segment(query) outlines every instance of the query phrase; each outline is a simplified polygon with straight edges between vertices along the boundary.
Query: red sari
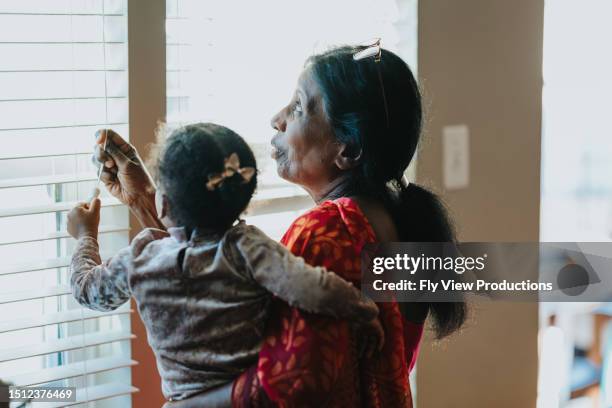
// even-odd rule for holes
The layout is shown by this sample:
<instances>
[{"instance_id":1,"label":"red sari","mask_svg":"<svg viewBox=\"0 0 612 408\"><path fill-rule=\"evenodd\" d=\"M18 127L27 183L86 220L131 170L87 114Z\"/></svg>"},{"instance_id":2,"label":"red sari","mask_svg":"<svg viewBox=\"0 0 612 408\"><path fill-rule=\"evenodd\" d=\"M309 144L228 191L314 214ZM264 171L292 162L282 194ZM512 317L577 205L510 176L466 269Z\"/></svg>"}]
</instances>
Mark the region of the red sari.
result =
<instances>
[{"instance_id":1,"label":"red sari","mask_svg":"<svg viewBox=\"0 0 612 408\"><path fill-rule=\"evenodd\" d=\"M233 406L242 407L274 406L287 407L413 407L408 376L415 362L423 329L422 325L408 322L402 318L397 303L379 303L380 317L386 336L384 347L379 355L370 359L358 359L356 344L347 322L307 313L291 307L280 301L275 301L266 331L267 336L260 352L258 364L241 375L234 383L232 394ZM331 201L326 201L298 218L291 226L281 240L294 254L303 257L310 265L323 265L359 287L361 276L361 251L364 245L375 241L375 235L368 221L355 202L347 197Z\"/></svg>"}]
</instances>

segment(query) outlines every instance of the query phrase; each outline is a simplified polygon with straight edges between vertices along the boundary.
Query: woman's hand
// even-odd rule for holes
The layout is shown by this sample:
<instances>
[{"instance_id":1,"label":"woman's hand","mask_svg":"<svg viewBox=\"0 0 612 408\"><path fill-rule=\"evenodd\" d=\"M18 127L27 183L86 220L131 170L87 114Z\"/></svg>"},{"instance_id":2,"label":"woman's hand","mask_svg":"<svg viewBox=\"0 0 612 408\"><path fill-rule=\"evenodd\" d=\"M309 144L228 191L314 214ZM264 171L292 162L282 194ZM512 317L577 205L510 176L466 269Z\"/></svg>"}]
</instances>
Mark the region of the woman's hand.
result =
<instances>
[{"instance_id":1,"label":"woman's hand","mask_svg":"<svg viewBox=\"0 0 612 408\"><path fill-rule=\"evenodd\" d=\"M155 209L155 186L143 162L135 148L114 131L109 129L102 129L96 132L96 144L94 149L93 160L96 165L103 166L100 178L110 193L120 201L128 206L144 227L150 227L163 228L157 217Z\"/></svg>"},{"instance_id":2,"label":"woman's hand","mask_svg":"<svg viewBox=\"0 0 612 408\"><path fill-rule=\"evenodd\" d=\"M203 393L195 395L187 399L179 401L165 403L163 408L199 408L203 407L210 408L231 408L231 397L233 382L223 385Z\"/></svg>"},{"instance_id":3,"label":"woman's hand","mask_svg":"<svg viewBox=\"0 0 612 408\"><path fill-rule=\"evenodd\" d=\"M131 206L143 195L154 193L155 187L147 172L145 167L135 148L124 140L120 135L109 129L101 129L96 132L96 142L93 159L96 165L102 165L103 167L100 178L110 193L124 204Z\"/></svg>"},{"instance_id":4,"label":"woman's hand","mask_svg":"<svg viewBox=\"0 0 612 408\"><path fill-rule=\"evenodd\" d=\"M69 212L67 218L67 229L70 235L76 239L79 239L85 236L89 236L97 240L99 223L100 221L100 208L101 204L100 199L95 198L89 203L80 203Z\"/></svg>"}]
</instances>

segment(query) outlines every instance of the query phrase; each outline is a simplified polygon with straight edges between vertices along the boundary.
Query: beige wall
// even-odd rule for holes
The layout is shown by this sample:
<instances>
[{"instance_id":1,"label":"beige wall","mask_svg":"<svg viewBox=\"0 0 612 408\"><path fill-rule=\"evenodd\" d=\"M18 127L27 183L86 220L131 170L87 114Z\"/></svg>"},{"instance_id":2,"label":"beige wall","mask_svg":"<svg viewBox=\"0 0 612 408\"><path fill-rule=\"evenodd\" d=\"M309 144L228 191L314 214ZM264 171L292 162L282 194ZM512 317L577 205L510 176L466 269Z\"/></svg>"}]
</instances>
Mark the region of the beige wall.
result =
<instances>
[{"instance_id":1,"label":"beige wall","mask_svg":"<svg viewBox=\"0 0 612 408\"><path fill-rule=\"evenodd\" d=\"M540 156L542 65L543 0L420 0L419 5L419 77L428 105L425 141L420 152L417 171L418 182L434 187L444 198L451 209L462 241L537 241L539 234ZM442 343L424 342L417 373L417 404L419 408L454 407L535 407L537 384L537 344L538 308L536 304L497 304L477 305L471 309L471 319L463 332ZM470 185L463 190L445 191L442 185L442 155L441 136L443 125L466 124L470 131Z\"/></svg>"}]
</instances>

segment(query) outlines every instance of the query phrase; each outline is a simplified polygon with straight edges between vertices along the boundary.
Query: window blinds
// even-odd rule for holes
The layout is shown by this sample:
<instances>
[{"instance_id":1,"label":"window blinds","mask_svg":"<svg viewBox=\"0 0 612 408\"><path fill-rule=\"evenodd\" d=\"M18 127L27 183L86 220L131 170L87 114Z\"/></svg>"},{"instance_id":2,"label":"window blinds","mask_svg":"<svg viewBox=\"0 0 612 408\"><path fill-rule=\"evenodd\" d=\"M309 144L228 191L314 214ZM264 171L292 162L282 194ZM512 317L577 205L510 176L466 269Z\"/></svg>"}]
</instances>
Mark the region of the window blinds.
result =
<instances>
[{"instance_id":1,"label":"window blinds","mask_svg":"<svg viewBox=\"0 0 612 408\"><path fill-rule=\"evenodd\" d=\"M130 406L130 394L137 391L131 384L129 367L137 363L130 358L130 309L128 304L111 313L101 313L82 308L71 298L68 267L74 242L66 232L66 212L78 202L86 200L96 183L96 172L90 160L95 130L109 126L128 138L127 0L3 0L0 4L0 170L0 379L20 386L41 385L77 387L77 405L103 407ZM103 259L128 243L128 210L103 192L100 237ZM53 407L66 405L59 403L40 403L35 406Z\"/></svg>"}]
</instances>

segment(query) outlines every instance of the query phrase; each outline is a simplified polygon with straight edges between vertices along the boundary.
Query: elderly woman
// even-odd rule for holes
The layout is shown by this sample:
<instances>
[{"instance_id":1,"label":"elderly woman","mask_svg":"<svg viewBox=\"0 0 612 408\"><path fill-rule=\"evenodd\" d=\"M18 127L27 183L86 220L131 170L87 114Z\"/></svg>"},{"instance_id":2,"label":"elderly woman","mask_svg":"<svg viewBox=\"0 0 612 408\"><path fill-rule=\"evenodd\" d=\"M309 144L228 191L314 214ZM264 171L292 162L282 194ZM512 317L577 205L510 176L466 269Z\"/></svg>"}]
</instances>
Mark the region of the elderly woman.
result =
<instances>
[{"instance_id":1,"label":"elderly woman","mask_svg":"<svg viewBox=\"0 0 612 408\"><path fill-rule=\"evenodd\" d=\"M308 59L291 100L270 122L276 133L272 140L273 154L280 177L304 187L317 205L294 222L280 241L295 254L301 256L310 264L325 266L358 286L361 278L360 253L366 243L400 241L440 242L455 241L452 226L441 203L433 194L414 184L405 185L403 175L414 155L420 138L422 118L421 98L415 78L406 63L393 53L374 45L370 47L339 47ZM277 301L273 309L257 364L229 385L169 406L214 406L411 407L412 403L408 375L415 363L425 321L429 316L437 337L443 337L460 328L465 319L465 303L415 304L379 303L380 318L385 330L385 345L380 353L371 357L359 357L359 333L352 333L346 322L304 312ZM119 138L115 139L109 156L98 150L98 159L105 162L103 179L110 192L128 205L144 226L158 226L153 203L154 190L134 149Z\"/></svg>"}]
</instances>

